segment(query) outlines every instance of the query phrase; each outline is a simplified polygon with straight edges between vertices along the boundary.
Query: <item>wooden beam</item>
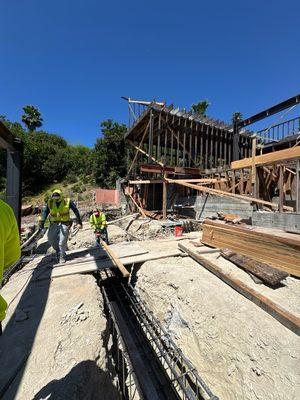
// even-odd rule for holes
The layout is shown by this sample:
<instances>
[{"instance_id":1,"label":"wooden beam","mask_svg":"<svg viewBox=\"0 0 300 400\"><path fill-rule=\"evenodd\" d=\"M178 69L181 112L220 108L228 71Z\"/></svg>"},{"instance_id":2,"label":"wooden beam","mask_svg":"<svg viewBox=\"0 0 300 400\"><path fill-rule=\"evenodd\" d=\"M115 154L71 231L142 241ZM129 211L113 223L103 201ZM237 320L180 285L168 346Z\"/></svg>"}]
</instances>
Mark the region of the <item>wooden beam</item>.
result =
<instances>
[{"instance_id":1,"label":"wooden beam","mask_svg":"<svg viewBox=\"0 0 300 400\"><path fill-rule=\"evenodd\" d=\"M284 203L284 172L283 167L284 166L280 165L279 180L278 184L279 186L279 211L281 212L283 211Z\"/></svg>"},{"instance_id":2,"label":"wooden beam","mask_svg":"<svg viewBox=\"0 0 300 400\"><path fill-rule=\"evenodd\" d=\"M256 168L255 163L256 151L256 147L257 139L255 135L252 139L252 152L251 169L251 182L253 186L254 187L255 187L256 181ZM253 193L255 193L255 189L254 188Z\"/></svg>"},{"instance_id":3,"label":"wooden beam","mask_svg":"<svg viewBox=\"0 0 300 400\"><path fill-rule=\"evenodd\" d=\"M223 197L228 197L245 201L247 202L260 204L274 208L278 209L278 204L259 199L241 195L226 192L210 188L207 188L203 186L198 186L194 184L188 183L185 181L178 182L180 181L172 179L167 179L169 183L176 183L180 185L192 188L202 192L211 194ZM293 211L293 207L285 206L283 208L288 211Z\"/></svg>"},{"instance_id":4,"label":"wooden beam","mask_svg":"<svg viewBox=\"0 0 300 400\"><path fill-rule=\"evenodd\" d=\"M146 218L146 215L143 210L137 203L128 191L127 194L125 191L125 195L128 195L139 211L144 218Z\"/></svg>"},{"instance_id":5,"label":"wooden beam","mask_svg":"<svg viewBox=\"0 0 300 400\"><path fill-rule=\"evenodd\" d=\"M293 159L300 158L300 146L291 148L277 151L271 153L265 154L259 156L255 156L254 162L255 166L269 165L284 161ZM234 161L231 164L231 169L236 169L247 168L252 167L253 163L253 159L252 158L246 158L242 160Z\"/></svg>"},{"instance_id":6,"label":"wooden beam","mask_svg":"<svg viewBox=\"0 0 300 400\"><path fill-rule=\"evenodd\" d=\"M163 183L163 199L162 206L163 216L163 220L166 220L167 218L167 183L165 180Z\"/></svg>"},{"instance_id":7,"label":"wooden beam","mask_svg":"<svg viewBox=\"0 0 300 400\"><path fill-rule=\"evenodd\" d=\"M164 167L164 164L157 160L152 156L150 155L139 147L135 145L132 141L128 140L129 143L137 150L141 153L145 155L153 161L159 165L163 167Z\"/></svg>"},{"instance_id":8,"label":"wooden beam","mask_svg":"<svg viewBox=\"0 0 300 400\"><path fill-rule=\"evenodd\" d=\"M127 175L129 175L136 161L137 157L139 153L139 151L140 150L136 149L136 152L132 162L127 173ZM149 120L144 132L141 140L139 144L138 148L141 148L142 145L148 129L149 128L150 120Z\"/></svg>"},{"instance_id":9,"label":"wooden beam","mask_svg":"<svg viewBox=\"0 0 300 400\"><path fill-rule=\"evenodd\" d=\"M184 151L183 150L184 165L185 167L185 152L188 156L189 160L195 164L192 156L190 152L185 148L185 144L181 142L177 134L168 126L169 127L167 127L174 136L177 142L178 143L180 144ZM184 134L184 143L186 140L186 131ZM177 164L178 166L178 161Z\"/></svg>"},{"instance_id":10,"label":"wooden beam","mask_svg":"<svg viewBox=\"0 0 300 400\"><path fill-rule=\"evenodd\" d=\"M100 238L100 243L101 245L106 251L112 260L113 262L117 267L125 278L129 277L129 272L122 263L117 256L109 246L101 239Z\"/></svg>"},{"instance_id":11,"label":"wooden beam","mask_svg":"<svg viewBox=\"0 0 300 400\"><path fill-rule=\"evenodd\" d=\"M190 178L192 179L176 179L176 181L181 182L181 181L186 182L196 183L207 184L211 184L221 182L227 182L229 181L225 178L219 178L221 179L213 178L214 179L208 178L198 178L200 179L194 178ZM151 180L130 180L129 179L128 184L151 184L162 183L165 181L162 179L155 179Z\"/></svg>"},{"instance_id":12,"label":"wooden beam","mask_svg":"<svg viewBox=\"0 0 300 400\"><path fill-rule=\"evenodd\" d=\"M250 257L236 253L228 249L222 249L220 253L225 258L244 270L253 274L268 284L272 286L276 286L284 279L289 275L285 272L272 267L269 265L260 261L258 261Z\"/></svg>"},{"instance_id":13,"label":"wooden beam","mask_svg":"<svg viewBox=\"0 0 300 400\"><path fill-rule=\"evenodd\" d=\"M297 160L296 171L296 212L299 213L300 213L300 160Z\"/></svg>"},{"instance_id":14,"label":"wooden beam","mask_svg":"<svg viewBox=\"0 0 300 400\"><path fill-rule=\"evenodd\" d=\"M268 298L238 279L226 272L220 267L211 261L200 255L183 244L179 242L178 247L184 251L196 261L228 285L261 308L290 330L300 336L300 318L286 310Z\"/></svg>"}]
</instances>

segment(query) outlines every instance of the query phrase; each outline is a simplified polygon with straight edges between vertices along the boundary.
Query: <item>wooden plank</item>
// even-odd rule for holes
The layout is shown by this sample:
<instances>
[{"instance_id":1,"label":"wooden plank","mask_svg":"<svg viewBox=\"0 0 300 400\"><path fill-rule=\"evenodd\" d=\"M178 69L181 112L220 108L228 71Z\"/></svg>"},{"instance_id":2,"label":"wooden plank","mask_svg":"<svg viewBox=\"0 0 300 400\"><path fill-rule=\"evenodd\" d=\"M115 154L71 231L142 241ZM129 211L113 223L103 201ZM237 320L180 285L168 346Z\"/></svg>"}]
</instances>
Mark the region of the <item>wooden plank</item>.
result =
<instances>
[{"instance_id":1,"label":"wooden plank","mask_svg":"<svg viewBox=\"0 0 300 400\"><path fill-rule=\"evenodd\" d=\"M145 219L146 217L146 215L142 208L140 207L128 191L126 194L128 196L129 196L132 201L138 209L141 214Z\"/></svg>"},{"instance_id":2,"label":"wooden plank","mask_svg":"<svg viewBox=\"0 0 300 400\"><path fill-rule=\"evenodd\" d=\"M279 189L279 211L281 212L283 211L284 203L284 172L283 167L284 166L280 165L279 176L279 183L278 181Z\"/></svg>"},{"instance_id":3,"label":"wooden plank","mask_svg":"<svg viewBox=\"0 0 300 400\"><path fill-rule=\"evenodd\" d=\"M299 213L300 213L300 160L297 160L296 171L296 212Z\"/></svg>"},{"instance_id":4,"label":"wooden plank","mask_svg":"<svg viewBox=\"0 0 300 400\"><path fill-rule=\"evenodd\" d=\"M300 277L300 236L269 228L263 228L246 225L235 225L227 224L222 221L215 221L205 220L202 226L203 230L202 241L206 245L223 249L226 248L238 253L252 258L258 261L266 263L273 267L290 274Z\"/></svg>"},{"instance_id":5,"label":"wooden plank","mask_svg":"<svg viewBox=\"0 0 300 400\"><path fill-rule=\"evenodd\" d=\"M286 310L278 304L277 304L267 297L263 295L240 280L223 271L221 267L203 257L180 242L177 247L184 251L196 261L223 281L245 297L257 305L286 327L295 333L300 337L300 318Z\"/></svg>"},{"instance_id":6,"label":"wooden plank","mask_svg":"<svg viewBox=\"0 0 300 400\"><path fill-rule=\"evenodd\" d=\"M88 273L95 272L99 270L106 269L115 268L116 266L112 260L105 258L107 259L89 261L76 264L69 265L65 264L61 264L56 267L52 269L51 275L49 278L49 273L45 273L45 275L40 275L36 280L42 280L61 277L76 274ZM177 249L163 252L155 252L139 255L121 258L122 263L125 269L125 265L139 264L144 262L172 257L185 257L188 255Z\"/></svg>"},{"instance_id":7,"label":"wooden plank","mask_svg":"<svg viewBox=\"0 0 300 400\"><path fill-rule=\"evenodd\" d=\"M118 268L124 277L129 277L129 272L124 266L115 253L102 239L100 239L100 243L102 247L106 250L108 254L111 258L113 262Z\"/></svg>"},{"instance_id":8,"label":"wooden plank","mask_svg":"<svg viewBox=\"0 0 300 400\"><path fill-rule=\"evenodd\" d=\"M162 208L163 216L163 220L166 220L167 218L167 184L165 180L163 183L163 197Z\"/></svg>"},{"instance_id":9,"label":"wooden plank","mask_svg":"<svg viewBox=\"0 0 300 400\"><path fill-rule=\"evenodd\" d=\"M134 144L132 141L128 140L129 143L137 150L141 153L145 155L145 156L149 158L156 163L163 167L164 167L164 164L157 160L152 156L142 149Z\"/></svg>"},{"instance_id":10,"label":"wooden plank","mask_svg":"<svg viewBox=\"0 0 300 400\"><path fill-rule=\"evenodd\" d=\"M186 141L186 130L184 133L184 142L182 143L179 138L177 134L169 127L167 127L169 130L174 136L179 146L179 143L183 149L183 158L184 164L183 164L185 167L185 153L187 153L189 160L193 162L194 165L194 161L192 156L190 152L187 150L185 145ZM178 162L177 160L177 164L178 166ZM179 150L179 147L178 148Z\"/></svg>"},{"instance_id":11,"label":"wooden plank","mask_svg":"<svg viewBox=\"0 0 300 400\"><path fill-rule=\"evenodd\" d=\"M176 179L176 181L181 182L196 183L207 184L211 184L215 183L224 182L224 183L229 181L228 179L224 178L216 179L218 178L191 178L189 179ZM152 180L130 180L129 179L128 184L150 184L163 183L165 179L154 179Z\"/></svg>"},{"instance_id":12,"label":"wooden plank","mask_svg":"<svg viewBox=\"0 0 300 400\"><path fill-rule=\"evenodd\" d=\"M255 156L255 166L269 165L274 164L287 160L295 159L300 157L300 145L295 147L283 150L276 151L271 153L264 154L259 156ZM247 168L252 167L253 163L252 157L248 158L245 158L241 160L231 162L231 169L236 169Z\"/></svg>"},{"instance_id":13,"label":"wooden plank","mask_svg":"<svg viewBox=\"0 0 300 400\"><path fill-rule=\"evenodd\" d=\"M117 219L113 220L107 222L107 226L108 225L114 224L120 221L122 221L129 218L135 219L139 214L137 213L133 213L135 214L131 214Z\"/></svg>"},{"instance_id":14,"label":"wooden plank","mask_svg":"<svg viewBox=\"0 0 300 400\"><path fill-rule=\"evenodd\" d=\"M252 258L238 254L234 252L227 249L223 249L220 253L226 259L232 262L239 267L253 274L261 279L265 282L272 286L276 286L284 279L288 276L288 274L277 269L273 268L269 265L265 263L257 261Z\"/></svg>"},{"instance_id":15,"label":"wooden plank","mask_svg":"<svg viewBox=\"0 0 300 400\"><path fill-rule=\"evenodd\" d=\"M136 149L136 152L132 162L127 173L127 175L129 175L136 161L137 157L139 153L139 151L140 150ZM146 135L148 128L149 128L150 120L149 120L144 132L141 140L138 147L141 148L143 144L144 139Z\"/></svg>"},{"instance_id":16,"label":"wooden plank","mask_svg":"<svg viewBox=\"0 0 300 400\"><path fill-rule=\"evenodd\" d=\"M180 182L177 180L171 179L167 179L169 183L175 183L184 186L192 188L205 193L209 193L215 195L223 197L228 197L236 199L245 201L246 202L255 203L265 205L274 208L278 209L278 204L259 199L252 197L245 196L231 193L201 186L198 186L187 182L182 180ZM293 207L285 206L283 208L288 211L293 211Z\"/></svg>"}]
</instances>

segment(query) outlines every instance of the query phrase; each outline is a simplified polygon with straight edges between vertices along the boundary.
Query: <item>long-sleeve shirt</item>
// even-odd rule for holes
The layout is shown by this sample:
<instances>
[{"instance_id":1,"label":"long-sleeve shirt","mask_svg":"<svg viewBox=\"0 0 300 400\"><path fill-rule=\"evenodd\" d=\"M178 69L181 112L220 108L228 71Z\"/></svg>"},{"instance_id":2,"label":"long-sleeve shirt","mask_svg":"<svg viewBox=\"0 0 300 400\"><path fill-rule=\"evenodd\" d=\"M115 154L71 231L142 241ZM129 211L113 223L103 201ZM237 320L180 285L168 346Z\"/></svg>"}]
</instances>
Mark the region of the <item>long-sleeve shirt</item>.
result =
<instances>
[{"instance_id":1,"label":"long-sleeve shirt","mask_svg":"<svg viewBox=\"0 0 300 400\"><path fill-rule=\"evenodd\" d=\"M92 228L93 229L95 230L98 229L102 230L103 229L107 226L106 216L102 211L97 218L93 213L90 217L89 220L89 221Z\"/></svg>"},{"instance_id":2,"label":"long-sleeve shirt","mask_svg":"<svg viewBox=\"0 0 300 400\"><path fill-rule=\"evenodd\" d=\"M10 206L1 200L0 201L0 285L1 283L4 269L8 268L18 260L21 254L20 245L19 233L17 223L13 211ZM0 295L0 322L4 319L7 306L6 302Z\"/></svg>"},{"instance_id":3,"label":"long-sleeve shirt","mask_svg":"<svg viewBox=\"0 0 300 400\"><path fill-rule=\"evenodd\" d=\"M70 201L70 208L74 213L79 224L80 222L81 224L81 217L79 211L74 202L75 201ZM49 215L50 211L48 204L46 204L43 209L41 219L41 224L44 224L46 220L48 215ZM59 207L60 201L57 202L57 207Z\"/></svg>"}]
</instances>

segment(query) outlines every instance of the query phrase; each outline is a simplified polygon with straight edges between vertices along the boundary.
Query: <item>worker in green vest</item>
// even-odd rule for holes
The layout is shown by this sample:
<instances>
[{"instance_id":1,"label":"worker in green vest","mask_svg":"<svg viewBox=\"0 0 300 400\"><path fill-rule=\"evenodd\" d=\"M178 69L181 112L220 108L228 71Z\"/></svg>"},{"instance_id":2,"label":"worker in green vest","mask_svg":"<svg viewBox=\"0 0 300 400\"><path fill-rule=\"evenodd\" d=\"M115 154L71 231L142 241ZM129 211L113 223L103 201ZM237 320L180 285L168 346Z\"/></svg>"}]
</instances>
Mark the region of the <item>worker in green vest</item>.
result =
<instances>
[{"instance_id":1,"label":"worker in green vest","mask_svg":"<svg viewBox=\"0 0 300 400\"><path fill-rule=\"evenodd\" d=\"M108 240L107 223L105 214L102 211L95 207L89 219L89 220L91 227L94 231L96 242L98 244L100 244L100 238L103 239L108 245Z\"/></svg>"},{"instance_id":2,"label":"worker in green vest","mask_svg":"<svg viewBox=\"0 0 300 400\"><path fill-rule=\"evenodd\" d=\"M21 254L19 233L17 223L13 211L10 206L5 203L4 201L0 200L0 286L1 284L4 270L12 265L19 259ZM5 318L7 306L7 304L3 297L2 298L0 294L0 336L2 332L2 327L1 322Z\"/></svg>"},{"instance_id":3,"label":"worker in green vest","mask_svg":"<svg viewBox=\"0 0 300 400\"><path fill-rule=\"evenodd\" d=\"M66 255L67 243L69 235L69 231L72 224L70 216L70 210L72 210L76 217L79 227L82 228L82 223L80 214L74 202L68 198L64 198L61 190L55 189L52 194L51 197L43 209L42 216L40 223L40 228L44 229L47 218L49 215L50 224L48 230L48 238L49 242L56 252L57 260L60 263L66 263Z\"/></svg>"}]
</instances>

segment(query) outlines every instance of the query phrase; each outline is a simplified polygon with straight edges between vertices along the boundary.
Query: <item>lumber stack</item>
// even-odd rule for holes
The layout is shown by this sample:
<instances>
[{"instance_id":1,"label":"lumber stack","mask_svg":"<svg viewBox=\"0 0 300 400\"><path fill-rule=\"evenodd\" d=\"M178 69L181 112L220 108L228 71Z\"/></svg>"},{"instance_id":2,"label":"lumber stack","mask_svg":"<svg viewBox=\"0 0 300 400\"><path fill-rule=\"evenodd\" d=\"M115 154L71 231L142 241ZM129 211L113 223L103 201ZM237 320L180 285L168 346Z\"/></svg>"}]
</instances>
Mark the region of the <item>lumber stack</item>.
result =
<instances>
[{"instance_id":1,"label":"lumber stack","mask_svg":"<svg viewBox=\"0 0 300 400\"><path fill-rule=\"evenodd\" d=\"M255 227L248 225L236 225L228 224L223 221L217 221L205 220L203 224L203 230L202 243L212 247L216 247L222 249L226 248L239 254L250 257L255 260L262 262L287 273L300 277L300 236L275 229L267 228Z\"/></svg>"}]
</instances>

